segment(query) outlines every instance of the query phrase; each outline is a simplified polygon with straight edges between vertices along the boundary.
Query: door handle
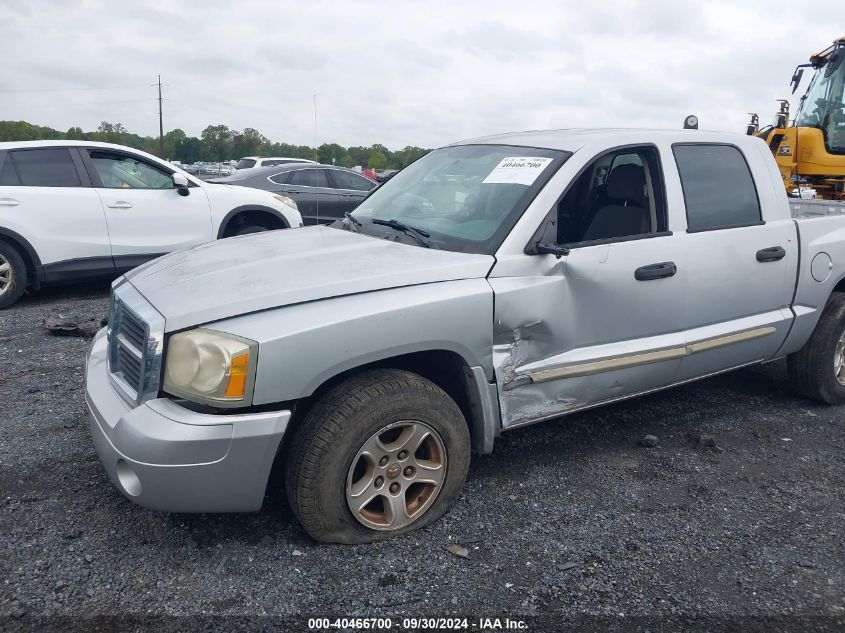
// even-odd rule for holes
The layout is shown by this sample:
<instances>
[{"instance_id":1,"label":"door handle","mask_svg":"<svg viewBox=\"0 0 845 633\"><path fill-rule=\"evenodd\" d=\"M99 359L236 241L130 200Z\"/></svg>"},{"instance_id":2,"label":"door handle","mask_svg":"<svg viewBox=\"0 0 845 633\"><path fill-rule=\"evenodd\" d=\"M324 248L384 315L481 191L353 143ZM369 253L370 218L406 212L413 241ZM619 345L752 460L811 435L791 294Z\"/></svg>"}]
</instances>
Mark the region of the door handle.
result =
<instances>
[{"instance_id":1,"label":"door handle","mask_svg":"<svg viewBox=\"0 0 845 633\"><path fill-rule=\"evenodd\" d=\"M301 192L297 190L289 190L284 193L286 194L300 194Z\"/></svg>"},{"instance_id":2,"label":"door handle","mask_svg":"<svg viewBox=\"0 0 845 633\"><path fill-rule=\"evenodd\" d=\"M673 262L662 262L641 267L635 270L635 279L639 281L644 281L671 277L677 272L677 265Z\"/></svg>"},{"instance_id":3,"label":"door handle","mask_svg":"<svg viewBox=\"0 0 845 633\"><path fill-rule=\"evenodd\" d=\"M779 246L765 248L757 251L756 256L757 261L763 263L768 262L777 261L785 257L786 253L785 249Z\"/></svg>"},{"instance_id":4,"label":"door handle","mask_svg":"<svg viewBox=\"0 0 845 633\"><path fill-rule=\"evenodd\" d=\"M0 198L0 205L3 206L16 206L20 204L17 200L10 198Z\"/></svg>"},{"instance_id":5,"label":"door handle","mask_svg":"<svg viewBox=\"0 0 845 633\"><path fill-rule=\"evenodd\" d=\"M132 208L133 205L129 202L125 201L117 201L106 205L110 208L119 209L127 209Z\"/></svg>"}]
</instances>

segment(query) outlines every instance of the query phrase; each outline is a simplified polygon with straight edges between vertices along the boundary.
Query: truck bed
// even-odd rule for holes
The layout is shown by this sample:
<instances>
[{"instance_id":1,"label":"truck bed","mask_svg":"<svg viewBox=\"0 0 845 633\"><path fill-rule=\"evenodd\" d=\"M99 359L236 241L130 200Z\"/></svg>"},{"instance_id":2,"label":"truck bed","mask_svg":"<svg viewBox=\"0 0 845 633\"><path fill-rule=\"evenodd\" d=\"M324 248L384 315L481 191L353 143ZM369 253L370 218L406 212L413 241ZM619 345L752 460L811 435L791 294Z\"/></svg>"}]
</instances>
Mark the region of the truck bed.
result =
<instances>
[{"instance_id":1,"label":"truck bed","mask_svg":"<svg viewBox=\"0 0 845 633\"><path fill-rule=\"evenodd\" d=\"M837 215L845 215L845 201L824 200L790 199L789 204L791 212L793 218L807 218Z\"/></svg>"}]
</instances>

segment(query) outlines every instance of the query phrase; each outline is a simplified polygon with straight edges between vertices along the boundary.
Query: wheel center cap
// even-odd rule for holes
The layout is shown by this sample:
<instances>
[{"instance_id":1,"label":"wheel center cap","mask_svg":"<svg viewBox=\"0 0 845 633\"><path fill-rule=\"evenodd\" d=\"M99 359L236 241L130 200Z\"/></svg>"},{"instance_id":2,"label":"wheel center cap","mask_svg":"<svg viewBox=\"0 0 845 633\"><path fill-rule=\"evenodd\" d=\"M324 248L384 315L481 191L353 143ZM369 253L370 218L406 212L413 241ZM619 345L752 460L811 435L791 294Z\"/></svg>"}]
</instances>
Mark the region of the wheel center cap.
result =
<instances>
[{"instance_id":1,"label":"wheel center cap","mask_svg":"<svg viewBox=\"0 0 845 633\"><path fill-rule=\"evenodd\" d=\"M393 463L386 469L386 476L390 479L394 479L398 477L401 471L399 464Z\"/></svg>"}]
</instances>

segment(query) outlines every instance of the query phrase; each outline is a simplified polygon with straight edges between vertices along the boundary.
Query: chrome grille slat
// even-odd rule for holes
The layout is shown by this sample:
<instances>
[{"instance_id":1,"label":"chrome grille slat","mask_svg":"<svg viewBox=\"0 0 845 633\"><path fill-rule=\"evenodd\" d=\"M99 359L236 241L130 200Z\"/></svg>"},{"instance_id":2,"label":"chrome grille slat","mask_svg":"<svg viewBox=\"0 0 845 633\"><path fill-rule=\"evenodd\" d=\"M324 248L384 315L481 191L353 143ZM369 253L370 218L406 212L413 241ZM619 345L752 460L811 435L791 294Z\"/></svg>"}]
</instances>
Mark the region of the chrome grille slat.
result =
<instances>
[{"instance_id":1,"label":"chrome grille slat","mask_svg":"<svg viewBox=\"0 0 845 633\"><path fill-rule=\"evenodd\" d=\"M132 286L119 280L113 287L110 324L108 332L109 344L109 369L113 384L125 398L135 404L139 404L148 399L156 396L159 388L164 320Z\"/></svg>"}]
</instances>

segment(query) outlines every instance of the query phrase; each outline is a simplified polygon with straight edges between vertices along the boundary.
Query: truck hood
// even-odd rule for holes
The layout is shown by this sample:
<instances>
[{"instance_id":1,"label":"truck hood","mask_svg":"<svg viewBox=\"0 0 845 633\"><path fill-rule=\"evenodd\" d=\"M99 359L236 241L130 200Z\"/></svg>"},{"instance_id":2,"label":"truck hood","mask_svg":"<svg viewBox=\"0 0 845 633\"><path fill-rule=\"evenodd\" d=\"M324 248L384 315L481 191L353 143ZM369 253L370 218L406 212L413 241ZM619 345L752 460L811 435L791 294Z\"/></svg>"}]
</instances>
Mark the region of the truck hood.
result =
<instances>
[{"instance_id":1,"label":"truck hood","mask_svg":"<svg viewBox=\"0 0 845 633\"><path fill-rule=\"evenodd\" d=\"M333 297L426 283L485 277L494 263L493 256L433 250L352 232L320 226L273 231L216 241L166 255L130 271L124 276L165 317L167 332L252 312Z\"/></svg>"}]
</instances>

